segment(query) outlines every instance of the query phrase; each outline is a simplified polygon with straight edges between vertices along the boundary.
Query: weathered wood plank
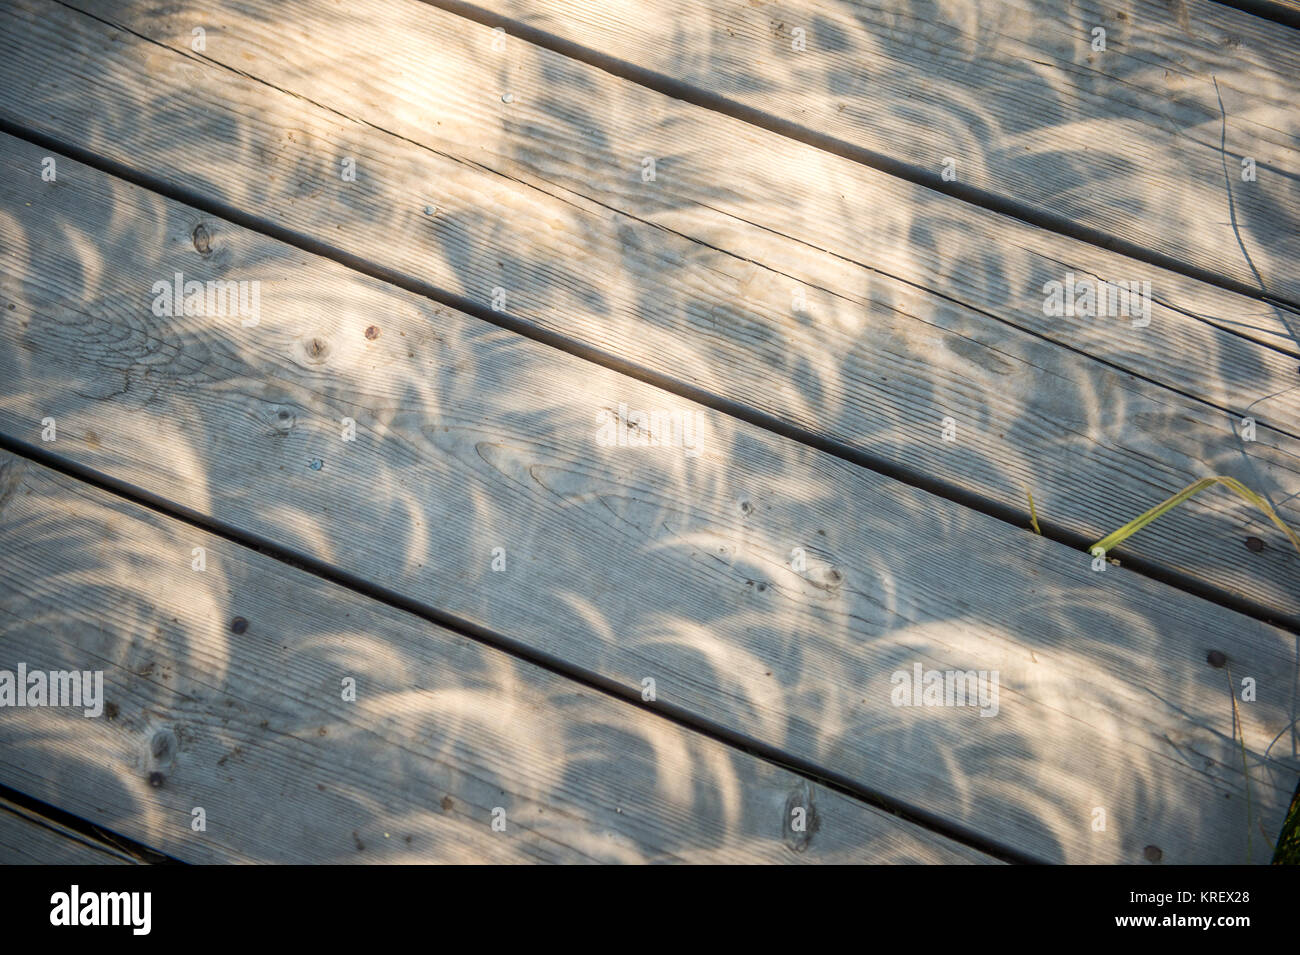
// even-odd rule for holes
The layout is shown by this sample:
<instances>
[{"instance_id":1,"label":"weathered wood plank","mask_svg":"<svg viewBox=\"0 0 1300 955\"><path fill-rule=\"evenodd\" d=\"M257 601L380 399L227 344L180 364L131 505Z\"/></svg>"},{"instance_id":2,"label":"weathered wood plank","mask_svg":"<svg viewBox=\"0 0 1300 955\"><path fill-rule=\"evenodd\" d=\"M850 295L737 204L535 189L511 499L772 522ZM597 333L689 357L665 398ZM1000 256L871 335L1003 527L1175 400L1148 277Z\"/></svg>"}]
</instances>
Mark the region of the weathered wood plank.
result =
<instances>
[{"instance_id":1,"label":"weathered wood plank","mask_svg":"<svg viewBox=\"0 0 1300 955\"><path fill-rule=\"evenodd\" d=\"M134 864L134 860L114 848L43 824L6 801L0 800L0 865L113 865Z\"/></svg>"},{"instance_id":2,"label":"weathered wood plank","mask_svg":"<svg viewBox=\"0 0 1300 955\"><path fill-rule=\"evenodd\" d=\"M744 123L702 111L521 40L496 37L485 29L415 0L369 0L339 11L310 4L294 11L295 35L278 28L282 7L264 0L187 0L158 7L75 0L97 17L185 53L194 22L220 23L203 57L259 79L451 156L552 188L556 184L731 251L749 252L749 219L809 244L1000 315L1014 324L1020 311L1041 312L1041 284L1067 268L1114 279L1139 269L1157 281L1156 327L1176 344L1195 345L1193 326L1158 311L1163 304L1299 355L1297 314L1142 265L940 196ZM1203 381L1203 367L1153 347L1150 337L1119 334L1114 324L1059 321L1034 328L1046 335L1063 323L1075 345L1094 335L1108 357L1144 363L1135 369L1158 379L1193 372L1177 385ZM316 167L323 185L339 172L302 153L303 144L268 136L302 168ZM642 182L642 161L647 155L658 160L653 186ZM21 72L14 79L38 99L42 88ZM150 102L137 91L115 89L115 97ZM207 72L189 72L187 81L217 82ZM60 62L75 45L66 42L51 53ZM986 260L989 245L1009 261ZM28 52L34 68L51 59ZM92 43L118 44L110 32ZM508 111L497 96L510 94Z\"/></svg>"},{"instance_id":3,"label":"weathered wood plank","mask_svg":"<svg viewBox=\"0 0 1300 955\"><path fill-rule=\"evenodd\" d=\"M1115 567L1094 574L1085 555L718 413L67 161L57 189L25 181L18 170L38 167L40 149L7 141L0 183L31 198L2 200L0 294L0 431L38 442L44 418L57 423L51 452L402 593L630 689L654 679L658 699L899 801L934 813L1039 859L1137 862L1151 843L1171 862L1245 861L1247 792L1224 674L1205 663L1208 649L1228 654L1233 680L1249 674L1261 689L1244 711L1253 821L1275 829L1297 779L1289 731L1295 637ZM260 282L260 322L245 327L236 315L154 316L152 285L179 272L201 279ZM995 718L968 708L894 706L895 675L924 669L999 672L1001 705ZM609 444L599 416L622 405L660 418L637 423L659 446ZM341 441L343 417L356 420L357 441ZM1095 807L1111 820L1105 833L1092 830ZM672 413L696 427L669 435ZM238 588L222 611L241 612Z\"/></svg>"},{"instance_id":4,"label":"weathered wood plank","mask_svg":"<svg viewBox=\"0 0 1300 955\"><path fill-rule=\"evenodd\" d=\"M452 0L446 7L492 11L610 57L631 63L847 144L937 175L952 157L960 183L1068 220L1261 291L1300 303L1300 282L1292 265L1300 254L1300 136L1294 105L1300 97L1300 48L1291 29L1206 0L1132 0L1122 6L1083 0L1064 9L1032 0L922 7L893 0L675 0L649 7L634 0ZM1257 180L1242 181L1242 159L1254 159Z\"/></svg>"},{"instance_id":5,"label":"weathered wood plank","mask_svg":"<svg viewBox=\"0 0 1300 955\"><path fill-rule=\"evenodd\" d=\"M1203 475L1224 472L1267 495L1286 517L1299 523L1296 360L1180 312L1193 307L1232 316L1255 303L1167 273L1155 273L1152 326L1138 330L1117 320L1047 318L1042 313L1042 284L1070 273L1133 278L1132 261L1037 231L612 78L509 39L511 105L500 103L489 31L418 4L383 4L357 12L303 9L286 35L280 7L188 4L165 11L102 10L164 40L192 21L215 22L205 54L261 75L263 83L170 51L59 7L12 13L3 65L12 113L160 178L235 205L409 277L487 304L499 286L510 314L652 371L788 421L917 474L1025 514L1030 490L1046 523L1096 539ZM1295 618L1300 615L1300 561L1266 520L1229 494L1210 494L1131 539L1121 552ZM672 156L653 185L640 183L639 155ZM340 179L343 158L357 159L358 181ZM1256 442L1241 440L1244 416L1257 420ZM344 116L287 95L282 88L325 102ZM443 40L478 29L464 50ZM940 440L949 416L958 429L955 444ZM1259 553L1245 550L1247 536L1267 543ZM597 202L549 184L588 190ZM873 244L865 258L852 249L859 240ZM823 170L792 181L790 169ZM679 156L683 141L706 146ZM796 285L808 305L791 307ZM942 240L910 239L942 230Z\"/></svg>"},{"instance_id":6,"label":"weathered wood plank","mask_svg":"<svg viewBox=\"0 0 1300 955\"><path fill-rule=\"evenodd\" d=\"M200 862L520 862L980 862L988 857L654 716L250 551L0 451L7 498L0 523L0 652L35 669L103 670L105 709L100 719L56 708L14 710L0 718L0 771L6 780L185 860ZM814 814L812 829L787 824L792 805ZM192 570L192 547L205 550L204 572ZM355 680L356 702L343 701L343 680ZM242 635L230 631L236 614L251 621ZM504 809L505 830L493 830L494 808ZM193 830L194 808L204 808L204 830Z\"/></svg>"}]
</instances>

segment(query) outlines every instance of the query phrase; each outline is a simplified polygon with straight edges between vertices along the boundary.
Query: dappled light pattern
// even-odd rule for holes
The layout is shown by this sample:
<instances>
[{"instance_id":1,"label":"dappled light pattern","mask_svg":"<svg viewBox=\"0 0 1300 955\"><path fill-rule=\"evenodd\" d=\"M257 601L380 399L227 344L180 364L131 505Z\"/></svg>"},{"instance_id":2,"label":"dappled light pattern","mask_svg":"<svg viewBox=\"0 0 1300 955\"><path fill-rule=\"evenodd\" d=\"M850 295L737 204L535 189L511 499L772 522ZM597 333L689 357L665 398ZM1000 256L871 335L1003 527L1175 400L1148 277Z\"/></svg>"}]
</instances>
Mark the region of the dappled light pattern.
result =
<instances>
[{"instance_id":1,"label":"dappled light pattern","mask_svg":"<svg viewBox=\"0 0 1300 955\"><path fill-rule=\"evenodd\" d=\"M1294 646L1277 632L1214 607L1189 604L1119 570L1098 578L1059 544L1027 537L1015 557L1002 551L1003 525L710 411L697 457L676 449L601 447L596 440L598 409L688 405L652 388L204 216L216 269L193 245L197 213L88 172L40 198L43 222L66 214L86 228L127 204L144 212L113 232L131 255L104 254L96 285L66 284L82 252L63 230L26 228L4 247L22 250L6 329L5 429L35 428L37 408L63 422L65 452L98 470L353 573L633 689L652 675L660 700L913 802L980 825L996 814L1008 838L1048 859L1116 858L1137 853L1155 831L1197 826L1207 840L1182 847L1189 861L1219 857L1244 842L1245 787L1234 761L1230 705L1194 636L1223 643L1250 673L1276 674L1294 666ZM889 674L918 660L935 667L1001 671L1003 702L997 718L891 706ZM179 272L262 281L258 326L214 316L153 316L151 278ZM1259 701L1245 741L1257 762L1253 796L1263 819L1277 812L1288 771L1259 755L1289 718L1289 698ZM316 624L294 603L294 634L327 659L349 631L332 612ZM380 685L366 708L414 704L409 663ZM1112 813L1133 827L1098 840L1085 824L1100 786ZM689 748L646 740L647 761L669 774L693 765ZM417 733L455 721L455 712L422 702ZM508 693L472 731L488 737L510 713ZM173 541L156 549L185 573L190 547ZM1166 735L1202 755L1193 766L1161 742ZM525 728L510 745L529 751L549 745ZM506 547L507 573L490 571L490 550ZM661 797L681 796L679 778L656 780ZM394 750L377 757L387 776L406 758ZM339 440L341 418L357 420L358 441ZM795 545L810 557L802 573L788 566ZM368 671L388 672L385 655L367 652ZM5 154L17 163L36 150L11 142ZM207 625L239 612L236 596ZM359 804L380 798L362 787Z\"/></svg>"},{"instance_id":2,"label":"dappled light pattern","mask_svg":"<svg viewBox=\"0 0 1300 955\"><path fill-rule=\"evenodd\" d=\"M1300 251L1300 186L1291 160L1300 141L1300 122L1293 107L1300 52L1288 28L1201 0L1054 3L1043 0L670 0L648 6L635 0L480 0L473 5L762 112L833 141L936 176L948 156L957 160L959 183L1067 220L1290 301L1300 301L1291 265ZM1239 174L1244 157L1254 159L1259 176L1247 186ZM1300 327L1295 313L1278 312L1293 336ZM1104 50L1097 49L1097 30L1104 31Z\"/></svg>"},{"instance_id":3,"label":"dappled light pattern","mask_svg":"<svg viewBox=\"0 0 1300 955\"><path fill-rule=\"evenodd\" d=\"M613 365L645 370L823 435L917 482L934 482L1027 516L1026 491L1033 492L1045 524L1093 541L1201 476L1225 473L1264 495L1284 518L1300 524L1300 393L1290 312L975 208L772 133L692 107L513 38L497 53L492 31L416 2L366 4L356 12L259 1L209 1L166 10L113 4L94 11L156 40L156 44L71 12L69 24L18 21L60 50L111 49L125 67L94 76L92 88L131 108L95 109L79 89L43 79L47 58L15 45L15 78L63 118L51 128L85 137L114 158L235 208L488 310L505 292L499 319L519 320L597 351ZM1241 539L1270 533L1257 514L1227 495L1203 498L1125 543L1122 554L1300 621L1300 558L1283 545L1246 554ZM1043 315L1043 285L1067 275L1153 282L1152 324ZM201 59L188 54L190 21L207 17L230 24ZM342 187L338 168L346 157L359 158L364 175ZM178 86L168 97L140 75L140 64ZM278 27L287 15L318 42L303 44ZM940 441L940 424L950 415L961 431L955 445ZM640 162L657 156L657 180L643 183ZM164 134L140 126L142 112L159 118Z\"/></svg>"},{"instance_id":4,"label":"dappled light pattern","mask_svg":"<svg viewBox=\"0 0 1300 955\"><path fill-rule=\"evenodd\" d=\"M419 620L357 597L195 529L112 499L1 451L0 472L6 491L0 538L17 559L0 561L0 648L43 668L104 669L106 720L88 720L62 710L30 709L0 721L4 781L190 861L444 862L852 861L983 862L981 855L825 790L812 794L798 777ZM782 826L783 808L792 797L813 810L825 830L792 852ZM181 543L208 549L208 571L194 574ZM360 684L355 704L340 704L339 674L351 674ZM204 808L210 828L195 839L185 825L195 804ZM498 807L507 815L503 833L486 824ZM229 632L235 613L249 622L243 634Z\"/></svg>"},{"instance_id":5,"label":"dappled light pattern","mask_svg":"<svg viewBox=\"0 0 1300 955\"><path fill-rule=\"evenodd\" d=\"M1235 475L1297 524L1294 351L1262 308L1249 338L1219 327L1239 297L1172 276L1151 324L1167 339L1043 318L1040 287L1069 268L1110 276L1129 260L1076 244L1066 266L1035 246L1037 232L720 116L713 119L519 41L493 60L490 30L465 21L456 44L430 26L446 15L417 3L249 3L201 57L187 52L193 5L71 3L104 16L57 28L20 3L9 17L91 70L90 48L139 58L139 76L112 71L48 85L41 111L64 117L87 148L335 257L336 262L61 157L56 184L32 176L46 150L6 135L0 142L0 432L37 445L44 417L59 422L53 453L618 687L633 700L651 677L660 704L907 807L922 808L1030 859L1136 863L1153 843L1173 862L1262 862L1297 779L1295 635L1114 566L1095 574L1085 554L719 410L743 406L929 481L1019 507L1029 487L1046 522L1098 536L1207 471ZM0 716L0 763L8 783L197 860L935 861L986 857L695 732L215 538L205 574L190 571L193 527L48 479L37 465L7 458L0 500L0 648L50 666L103 661L119 716L87 727L53 711ZM1205 545L1262 531L1258 516L1227 495L1197 501L1132 541L1133 552L1294 614L1297 557ZM893 705L891 674L922 667L1000 673L999 713ZM259 318L154 313L152 286L174 277L260 283ZM917 103L917 122L956 125L973 156L988 119L976 90L962 90L956 114ZM185 824L198 785L210 818L239 818L238 834L191 839ZM1245 779L1230 694L1245 675L1262 685L1244 716ZM802 842L788 832L789 807L816 799L821 828ZM686 414L698 422L691 454L662 429ZM1251 405L1261 438L1245 444L1232 425ZM666 188L644 187L640 156L654 155ZM505 804L518 836L495 834L485 820ZM342 184L339 161L366 150L362 176ZM940 421L965 408L956 445L941 441ZM303 42L327 28L353 37L354 47ZM356 704L339 703L339 679L364 679ZM14 54L37 88L53 70ZM292 58L276 45L281 24L296 24ZM468 70L494 72L492 88L465 85ZM114 21L157 32L156 43L115 28ZM658 416L655 435L621 409ZM608 421L627 433L612 445L599 437ZM553 336L542 343L484 318ZM1016 131L1032 153L1048 133ZM4 115L44 121L6 100Z\"/></svg>"}]
</instances>

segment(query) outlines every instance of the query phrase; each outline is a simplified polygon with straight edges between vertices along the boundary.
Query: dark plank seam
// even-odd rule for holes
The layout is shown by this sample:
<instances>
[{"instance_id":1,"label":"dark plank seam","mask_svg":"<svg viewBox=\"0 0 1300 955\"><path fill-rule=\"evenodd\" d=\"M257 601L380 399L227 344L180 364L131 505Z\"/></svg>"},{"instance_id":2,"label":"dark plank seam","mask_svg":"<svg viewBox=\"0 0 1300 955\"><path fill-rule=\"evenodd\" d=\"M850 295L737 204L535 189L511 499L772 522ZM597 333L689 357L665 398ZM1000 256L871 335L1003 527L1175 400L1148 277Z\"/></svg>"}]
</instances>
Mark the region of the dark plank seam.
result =
<instances>
[{"instance_id":1,"label":"dark plank seam","mask_svg":"<svg viewBox=\"0 0 1300 955\"><path fill-rule=\"evenodd\" d=\"M1217 4L1241 11L1245 13L1295 29L1300 29L1300 10L1272 0L1210 0Z\"/></svg>"},{"instance_id":2,"label":"dark plank seam","mask_svg":"<svg viewBox=\"0 0 1300 955\"><path fill-rule=\"evenodd\" d=\"M87 820L0 783L0 802L8 802L25 811L15 815L65 838L72 838L68 833L75 833L79 841L92 848L112 854L124 854L137 862L149 864L184 864L182 861L135 840ZM10 808L0 805L0 812L14 812Z\"/></svg>"},{"instance_id":3,"label":"dark plank seam","mask_svg":"<svg viewBox=\"0 0 1300 955\"><path fill-rule=\"evenodd\" d=\"M458 0L420 0L426 4L491 28L505 28L510 35L672 98L716 112L967 203L1013 218L1032 226L1118 253L1133 259L1256 300L1300 311L1300 302L1270 294L1232 278L1190 264L1055 214L998 194L956 182L945 182L940 174L845 141L643 67L595 51L532 26Z\"/></svg>"},{"instance_id":4,"label":"dark plank seam","mask_svg":"<svg viewBox=\"0 0 1300 955\"><path fill-rule=\"evenodd\" d=\"M843 795L1002 861L1013 864L1041 864L1040 859L994 841L962 825L896 799L779 748L703 718L682 707L661 701L649 704L642 699L640 687L628 687L491 630L336 567L312 555L302 553L166 499L149 491L0 433L0 448L132 503L147 508L357 594L419 618L625 704L630 705Z\"/></svg>"},{"instance_id":5,"label":"dark plank seam","mask_svg":"<svg viewBox=\"0 0 1300 955\"><path fill-rule=\"evenodd\" d=\"M155 177L0 117L0 131L63 155L162 196L325 259L561 351L819 451L997 519L1029 534L1028 512L794 424L767 413L630 362L618 356L444 290L282 226ZM1260 602L1126 553L1125 567L1148 578L1290 632L1300 633L1300 616L1282 613ZM1076 550L1088 551L1093 538L1039 517L1041 535ZM0 434L0 447L34 447ZM15 450L20 455L31 457L29 451Z\"/></svg>"}]
</instances>

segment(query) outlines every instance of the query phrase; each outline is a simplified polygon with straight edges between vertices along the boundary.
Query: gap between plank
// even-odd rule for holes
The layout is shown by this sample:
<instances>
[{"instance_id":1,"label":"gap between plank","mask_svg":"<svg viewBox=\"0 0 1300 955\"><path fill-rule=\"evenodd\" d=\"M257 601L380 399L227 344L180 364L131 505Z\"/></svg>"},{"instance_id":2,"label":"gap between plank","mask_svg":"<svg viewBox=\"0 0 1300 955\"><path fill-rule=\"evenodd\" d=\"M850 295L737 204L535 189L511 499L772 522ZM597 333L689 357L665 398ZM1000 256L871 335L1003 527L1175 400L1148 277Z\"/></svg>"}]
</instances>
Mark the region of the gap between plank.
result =
<instances>
[{"instance_id":1,"label":"gap between plank","mask_svg":"<svg viewBox=\"0 0 1300 955\"><path fill-rule=\"evenodd\" d=\"M0 812L10 812L65 838L73 838L69 833L75 834L81 842L93 848L117 852L144 864L183 865L182 861L119 833L94 823L0 783Z\"/></svg>"},{"instance_id":2,"label":"gap between plank","mask_svg":"<svg viewBox=\"0 0 1300 955\"><path fill-rule=\"evenodd\" d=\"M767 431L988 516L1031 534L1028 512L923 472L875 455L757 409L636 364L582 342L411 277L310 236L138 170L0 117L0 130L175 201L458 311ZM1268 624L1300 634L1300 616L1281 613L1263 603L1126 553L1122 566L1148 578ZM1085 554L1095 540L1039 514L1040 535ZM16 440L0 434L0 446Z\"/></svg>"},{"instance_id":3,"label":"gap between plank","mask_svg":"<svg viewBox=\"0 0 1300 955\"><path fill-rule=\"evenodd\" d=\"M1231 8L1295 29L1300 29L1300 10L1272 0L1211 0L1219 5Z\"/></svg>"},{"instance_id":4,"label":"gap between plank","mask_svg":"<svg viewBox=\"0 0 1300 955\"><path fill-rule=\"evenodd\" d=\"M491 28L500 27L515 37L685 103L716 112L914 184L1059 235L1096 246L1215 287L1300 313L1300 303L1193 265L1076 222L1067 217L1022 203L1012 198L957 182L945 182L938 173L817 131L702 88L591 49L513 19L458 0L420 0L426 4Z\"/></svg>"},{"instance_id":5,"label":"gap between plank","mask_svg":"<svg viewBox=\"0 0 1300 955\"><path fill-rule=\"evenodd\" d=\"M1074 351L1078 349L1044 337L1040 334L1019 326L973 303L956 298L917 282L884 272L864 262L860 262L850 256L824 249L807 240L794 237L741 218L747 225L766 230L788 241L803 245L820 253L837 258L857 267L874 271L891 279L911 286L928 295L932 295L952 302L960 307L972 310L993 320L1032 335L1050 343ZM229 71L245 79L264 84L284 95L305 100L320 109L333 113L343 119L365 125L381 133L401 139L415 147L428 150L430 147L364 119L354 117L296 92L282 88L256 75L244 72L226 63L201 55L195 59L214 67ZM1254 345L1271 350L1291 358L1300 357L1300 353L1281 345L1256 338L1229 325L1219 325L1208 319L1175 304L1164 302L1157 298L1158 302L1196 321L1210 326L1223 333L1237 337ZM75 13L83 15L113 29L120 30L144 41L181 56L190 56L186 52L144 34L139 33L127 26L114 20L106 19L63 0L53 0ZM1158 386L1170 389L1183 396L1207 404L1211 403L1199 396L1181 391L1159 381L1114 365L1101 357L1079 353ZM525 188L536 189L552 199L567 201L555 193L549 192L536 182L526 182L510 176L501 170L482 165L483 170L506 178ZM1264 293L1247 292L1247 297L1257 298L1278 309L1300 313L1300 306L1292 307L1283 300L1271 297ZM585 198L611 211L647 225L657 225L638 217L629 211L612 206L591 197ZM683 233L674 233L682 238L706 246L724 254L734 255L726 250L710 246L702 240ZM448 158L474 166L473 162L448 154ZM777 271L774 266L761 263L753 263L765 269ZM1262 289L1263 283L1257 271L1252 269ZM1230 414L1229 410L1211 404L1217 410ZM948 188L942 181L939 187L941 191Z\"/></svg>"},{"instance_id":6,"label":"gap between plank","mask_svg":"<svg viewBox=\"0 0 1300 955\"><path fill-rule=\"evenodd\" d=\"M138 506L144 507L335 585L441 627L528 664L632 706L784 770L1005 863L1033 865L1042 861L919 807L912 806L805 759L701 717L683 707L661 701L651 704L642 699L639 687L629 687L581 667L323 561L244 530L26 442L0 432L0 448ZM0 796L8 789L0 783Z\"/></svg>"}]
</instances>

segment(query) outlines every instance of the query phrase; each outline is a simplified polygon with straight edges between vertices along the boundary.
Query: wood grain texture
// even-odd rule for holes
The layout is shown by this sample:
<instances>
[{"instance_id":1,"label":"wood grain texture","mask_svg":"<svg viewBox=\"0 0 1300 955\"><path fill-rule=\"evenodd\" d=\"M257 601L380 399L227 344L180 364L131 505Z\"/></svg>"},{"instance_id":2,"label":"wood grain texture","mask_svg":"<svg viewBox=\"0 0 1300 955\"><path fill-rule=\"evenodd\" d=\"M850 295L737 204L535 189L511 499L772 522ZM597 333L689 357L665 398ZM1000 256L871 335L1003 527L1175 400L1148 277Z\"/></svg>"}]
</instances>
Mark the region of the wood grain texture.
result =
<instances>
[{"instance_id":1,"label":"wood grain texture","mask_svg":"<svg viewBox=\"0 0 1300 955\"><path fill-rule=\"evenodd\" d=\"M0 451L12 491L0 522L0 652L33 668L103 670L106 706L100 719L60 708L14 710L0 719L0 771L5 781L189 862L981 862L987 857L642 711L211 535ZM804 808L813 825L796 831L789 807ZM205 571L192 571L190 548L205 548ZM251 622L244 634L232 633L229 621L240 613ZM341 700L344 678L355 679L356 702ZM193 808L205 809L205 830L192 829ZM503 832L491 827L496 807L505 811Z\"/></svg>"},{"instance_id":2,"label":"wood grain texture","mask_svg":"<svg viewBox=\"0 0 1300 955\"><path fill-rule=\"evenodd\" d=\"M1128 0L1121 4L1019 0L937 4L881 0L671 0L652 7L632 0L473 0L467 5L498 13L611 57L618 58L872 153L936 174L953 157L960 182L1297 303L1300 286L1292 265L1300 253L1300 129L1294 105L1300 97L1300 48L1292 29L1207 0ZM1254 158L1258 180L1243 182L1241 160ZM1105 30L1105 51L1095 49L1095 29Z\"/></svg>"},{"instance_id":3,"label":"wood grain texture","mask_svg":"<svg viewBox=\"0 0 1300 955\"><path fill-rule=\"evenodd\" d=\"M113 847L84 838L31 815L4 800L0 800L0 865L118 865L135 864L133 859Z\"/></svg>"},{"instance_id":4,"label":"wood grain texture","mask_svg":"<svg viewBox=\"0 0 1300 955\"><path fill-rule=\"evenodd\" d=\"M357 12L294 10L295 31L280 30L284 5L191 4L162 10L117 6L99 12L179 45L191 22L216 23L203 59L180 54L55 6L12 13L3 65L13 114L137 169L226 203L403 275L487 305L501 287L507 313L627 362L800 426L912 473L1026 514L1031 491L1042 521L1095 540L1207 473L1227 473L1267 496L1285 517L1299 523L1296 359L1183 313L1193 307L1235 315L1258 304L1173 275L1156 274L1152 326L1136 330L1118 320L1043 318L1041 284L1068 271L1113 278L1137 277L1131 261L1011 222L645 90L509 38L508 68L492 62L490 31L417 3L383 3ZM1127 541L1120 551L1291 617L1300 616L1300 559L1264 517L1229 495L1214 492ZM659 181L641 184L639 156L661 155ZM356 183L339 178L344 158L358 161ZM1240 439L1245 415L1258 422L1257 441ZM955 444L939 440L948 417L959 429ZM517 98L507 107L497 94L506 80ZM1262 552L1245 550L1247 536L1267 542ZM206 62L218 58L260 80Z\"/></svg>"},{"instance_id":5,"label":"wood grain texture","mask_svg":"<svg viewBox=\"0 0 1300 955\"><path fill-rule=\"evenodd\" d=\"M0 382L0 431L37 443L44 418L58 425L52 452L374 582L631 689L653 678L658 698L715 724L1042 860L1136 862L1151 843L1171 862L1246 861L1255 826L1274 831L1297 780L1290 720L1296 669L1294 636L1114 567L1094 574L1085 555L361 275L70 162L56 190L17 172L39 166L40 149L6 141L0 196ZM154 316L151 286L178 271L209 280L260 281L261 322L245 328L235 316ZM894 706L894 675L914 668L999 672L1001 705L995 718L971 708ZM1244 708L1252 821L1225 673L1205 663L1211 648L1228 654L1232 679L1255 678L1260 699ZM615 411L633 446L602 443L601 412ZM234 611L265 632L236 587L209 629ZM686 448L670 446L671 414L695 422ZM342 441L343 417L356 420L357 440ZM1105 808L1110 827L1093 831L1094 808ZM165 558L189 566L190 542ZM491 570L496 547L506 569Z\"/></svg>"},{"instance_id":6,"label":"wood grain texture","mask_svg":"<svg viewBox=\"0 0 1300 955\"><path fill-rule=\"evenodd\" d=\"M821 249L889 277L911 283L1211 400L1228 401L1205 378L1201 357L1207 349L1230 371L1234 349L1261 354L1196 326L1201 322L1300 356L1300 314L1169 273L974 207L742 122L683 103L517 38L497 38L485 28L415 0L366 0L343 11L312 3L286 5L265 0L189 0L161 5L74 0L93 15L187 55L193 22L221 24L202 57L324 106L347 119L388 131L452 158L531 183L548 194L558 187L780 271L807 269L806 283L844 292L802 261ZM1155 334L1127 334L1124 323L1043 319L1041 285L1068 269L1111 280L1151 278L1156 292ZM263 141L294 154L297 171L317 167L323 184L339 177L298 143L268 135ZM125 39L106 32L83 44L98 51ZM794 239L805 248L780 252L764 232ZM654 182L642 181L642 161L649 156L657 162ZM52 98L20 73L15 79L41 100ZM140 93L114 89L114 99L149 103ZM433 198L444 188L442 170L424 187ZM77 44L69 37L51 58L61 62ZM210 74L180 71L191 81L218 82ZM292 33L279 28L286 11L297 25ZM119 77L95 77L101 84L125 82ZM91 113L95 125L114 120Z\"/></svg>"}]
</instances>

